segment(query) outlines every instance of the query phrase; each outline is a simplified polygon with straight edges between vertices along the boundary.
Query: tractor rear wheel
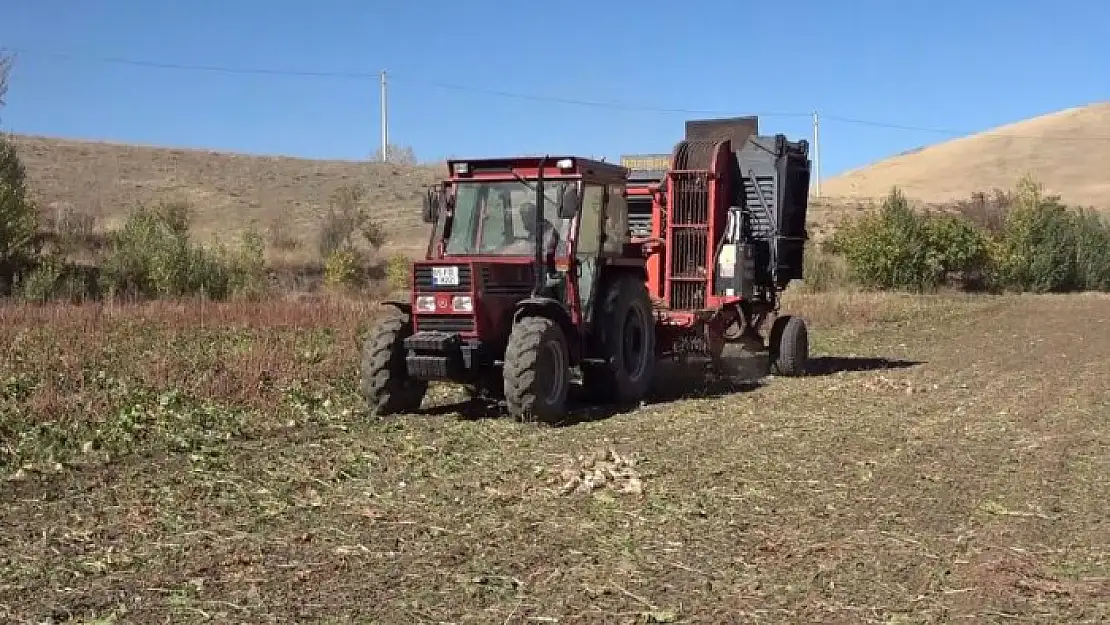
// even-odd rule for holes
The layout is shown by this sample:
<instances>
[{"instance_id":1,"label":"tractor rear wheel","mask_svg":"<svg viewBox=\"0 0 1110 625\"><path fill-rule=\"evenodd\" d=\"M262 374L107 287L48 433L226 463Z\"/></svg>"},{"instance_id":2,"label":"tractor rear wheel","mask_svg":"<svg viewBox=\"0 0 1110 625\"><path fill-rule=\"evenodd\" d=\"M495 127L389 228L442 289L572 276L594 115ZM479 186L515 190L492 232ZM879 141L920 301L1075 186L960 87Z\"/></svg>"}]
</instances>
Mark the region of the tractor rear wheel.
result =
<instances>
[{"instance_id":1,"label":"tractor rear wheel","mask_svg":"<svg viewBox=\"0 0 1110 625\"><path fill-rule=\"evenodd\" d=\"M514 325L509 337L506 349L503 372L505 397L510 413L519 421L537 421L552 424L564 416L570 382L570 355L566 337L560 325L549 318L535 316L523 318Z\"/></svg>"},{"instance_id":2,"label":"tractor rear wheel","mask_svg":"<svg viewBox=\"0 0 1110 625\"><path fill-rule=\"evenodd\" d=\"M775 319L770 332L769 345L771 372L777 375L790 376L799 376L804 374L809 354L808 331L803 318L786 315Z\"/></svg>"},{"instance_id":3,"label":"tractor rear wheel","mask_svg":"<svg viewBox=\"0 0 1110 625\"><path fill-rule=\"evenodd\" d=\"M656 367L656 337L653 310L647 289L642 280L630 275L620 277L609 285L604 295L598 321L600 348L610 363L599 366L592 366L583 371L584 385L590 398L600 402L614 401L621 404L640 402L651 390Z\"/></svg>"},{"instance_id":4,"label":"tractor rear wheel","mask_svg":"<svg viewBox=\"0 0 1110 625\"><path fill-rule=\"evenodd\" d=\"M405 359L404 339L413 333L412 322L407 315L393 313L381 318L371 329L363 345L361 365L361 391L372 416L383 416L414 411L419 408L427 391L428 383L408 377Z\"/></svg>"}]
</instances>

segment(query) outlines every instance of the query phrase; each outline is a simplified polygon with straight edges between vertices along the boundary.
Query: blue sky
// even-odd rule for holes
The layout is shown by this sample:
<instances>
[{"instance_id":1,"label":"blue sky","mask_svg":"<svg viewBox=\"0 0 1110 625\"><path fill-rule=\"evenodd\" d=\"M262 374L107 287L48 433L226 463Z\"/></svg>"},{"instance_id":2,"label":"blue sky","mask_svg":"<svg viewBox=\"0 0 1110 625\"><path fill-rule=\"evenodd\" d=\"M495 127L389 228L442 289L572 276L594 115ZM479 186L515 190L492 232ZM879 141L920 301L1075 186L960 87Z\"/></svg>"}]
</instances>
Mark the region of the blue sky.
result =
<instances>
[{"instance_id":1,"label":"blue sky","mask_svg":"<svg viewBox=\"0 0 1110 625\"><path fill-rule=\"evenodd\" d=\"M458 155L559 152L616 158L623 152L669 152L688 118L760 114L762 133L783 132L795 139L811 137L810 111L821 111L822 177L950 136L922 129L969 132L1076 105L1110 99L1110 4L1102 0L911 0L773 1L711 0L617 2L601 0L511 4L505 0L315 0L193 0L189 2L122 0L0 0L0 46L20 51L2 121L6 130L44 135L329 158L365 159L379 144L378 84L375 78L257 75L168 69L104 62L106 56L173 65L198 65L305 72L390 73L390 136L394 143L411 146L422 160ZM586 106L548 101L544 98L610 103L615 106ZM893 128L846 122L840 117L910 128ZM703 113L636 110L644 108L697 110ZM490 92L511 92L536 98L503 97Z\"/></svg>"}]
</instances>

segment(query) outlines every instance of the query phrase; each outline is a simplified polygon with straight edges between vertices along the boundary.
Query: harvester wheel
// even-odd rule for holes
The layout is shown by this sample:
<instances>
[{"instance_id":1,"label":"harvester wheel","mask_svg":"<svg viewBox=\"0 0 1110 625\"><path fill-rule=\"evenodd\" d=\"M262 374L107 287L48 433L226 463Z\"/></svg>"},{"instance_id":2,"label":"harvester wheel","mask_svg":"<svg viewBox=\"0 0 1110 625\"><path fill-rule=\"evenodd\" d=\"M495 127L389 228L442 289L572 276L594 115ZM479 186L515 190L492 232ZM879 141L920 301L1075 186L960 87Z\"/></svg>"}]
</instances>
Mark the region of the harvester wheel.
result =
<instances>
[{"instance_id":1,"label":"harvester wheel","mask_svg":"<svg viewBox=\"0 0 1110 625\"><path fill-rule=\"evenodd\" d=\"M610 361L608 365L591 367L583 371L584 385L590 398L597 401L615 401L622 404L640 402L651 389L657 362L655 325L652 305L644 282L632 276L622 276L609 285L604 295L599 320L599 336L601 348Z\"/></svg>"},{"instance_id":2,"label":"harvester wheel","mask_svg":"<svg viewBox=\"0 0 1110 625\"><path fill-rule=\"evenodd\" d=\"M771 372L777 375L790 376L798 376L804 373L809 354L808 331L803 318L786 315L775 319L770 332L769 345Z\"/></svg>"},{"instance_id":3,"label":"harvester wheel","mask_svg":"<svg viewBox=\"0 0 1110 625\"><path fill-rule=\"evenodd\" d=\"M384 416L413 411L419 408L427 391L428 382L409 378L405 361L404 339L414 331L407 315L393 313L379 320L371 329L363 345L361 365L361 390L372 416Z\"/></svg>"},{"instance_id":4,"label":"harvester wheel","mask_svg":"<svg viewBox=\"0 0 1110 625\"><path fill-rule=\"evenodd\" d=\"M563 417L570 384L569 351L567 340L560 326L552 320L544 317L524 317L514 325L507 343L503 369L505 397L510 414L520 421L536 421L552 423Z\"/></svg>"}]
</instances>

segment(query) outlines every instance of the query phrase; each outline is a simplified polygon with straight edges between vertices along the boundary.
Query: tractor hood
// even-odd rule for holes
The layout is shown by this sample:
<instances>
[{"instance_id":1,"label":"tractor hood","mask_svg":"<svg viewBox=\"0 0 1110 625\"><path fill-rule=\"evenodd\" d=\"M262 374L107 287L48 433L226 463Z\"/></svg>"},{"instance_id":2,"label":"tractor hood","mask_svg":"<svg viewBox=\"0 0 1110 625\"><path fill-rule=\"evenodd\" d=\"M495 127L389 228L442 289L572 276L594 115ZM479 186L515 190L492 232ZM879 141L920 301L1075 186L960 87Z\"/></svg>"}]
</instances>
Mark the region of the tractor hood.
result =
<instances>
[{"instance_id":1,"label":"tractor hood","mask_svg":"<svg viewBox=\"0 0 1110 625\"><path fill-rule=\"evenodd\" d=\"M499 334L507 320L505 315L512 310L515 303L530 296L533 284L533 265L530 258L461 258L420 261L414 264L412 301L415 329L420 330L435 330L469 336L490 336Z\"/></svg>"},{"instance_id":2,"label":"tractor hood","mask_svg":"<svg viewBox=\"0 0 1110 625\"><path fill-rule=\"evenodd\" d=\"M472 258L465 258L418 261L414 263L412 281L414 293L462 293L474 295L519 295L524 298L530 293L533 277L533 263L530 257L510 258Z\"/></svg>"}]
</instances>

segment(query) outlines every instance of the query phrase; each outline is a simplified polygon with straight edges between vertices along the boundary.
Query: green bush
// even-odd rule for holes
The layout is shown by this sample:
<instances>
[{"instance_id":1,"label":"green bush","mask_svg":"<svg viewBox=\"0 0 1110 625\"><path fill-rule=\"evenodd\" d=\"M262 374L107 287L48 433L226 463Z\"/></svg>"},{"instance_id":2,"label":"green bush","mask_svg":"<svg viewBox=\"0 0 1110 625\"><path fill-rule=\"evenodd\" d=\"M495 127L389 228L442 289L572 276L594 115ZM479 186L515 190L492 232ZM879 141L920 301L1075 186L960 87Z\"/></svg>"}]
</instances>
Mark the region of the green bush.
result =
<instances>
[{"instance_id":1,"label":"green bush","mask_svg":"<svg viewBox=\"0 0 1110 625\"><path fill-rule=\"evenodd\" d=\"M50 301L61 300L77 303L95 299L98 295L96 268L76 264L57 254L45 254L37 263L35 267L28 272L20 283L17 296L24 301L35 303L45 303Z\"/></svg>"},{"instance_id":2,"label":"green bush","mask_svg":"<svg viewBox=\"0 0 1110 625\"><path fill-rule=\"evenodd\" d=\"M978 228L966 217L949 215L922 216L925 226L925 233L928 238L927 246L930 266L935 267L937 272L933 277L935 284L947 282L954 276L966 287L983 287L990 283L993 276L992 260L990 239L984 231Z\"/></svg>"},{"instance_id":3,"label":"green bush","mask_svg":"<svg viewBox=\"0 0 1110 625\"><path fill-rule=\"evenodd\" d=\"M180 204L165 204L154 208L141 207L131 213L121 229L110 235L107 254L103 264L102 278L104 290L113 296L148 298L174 297L200 294L213 299L225 299L232 295L253 294L260 290L264 279L263 246L260 235L247 233L237 253L231 253L221 246L209 249L191 242L187 206Z\"/></svg>"},{"instance_id":4,"label":"green bush","mask_svg":"<svg viewBox=\"0 0 1110 625\"><path fill-rule=\"evenodd\" d=\"M866 215L845 224L833 237L830 248L845 257L852 277L864 286L883 289L906 289L920 291L934 288L942 282L946 272L945 262L952 255L946 250L936 249L937 242L946 238L949 229L956 231L955 227L931 227L927 217L914 212L901 191L895 188L884 201L878 213Z\"/></svg>"},{"instance_id":5,"label":"green bush","mask_svg":"<svg viewBox=\"0 0 1110 625\"><path fill-rule=\"evenodd\" d=\"M346 291L351 289L359 282L360 272L360 257L353 249L339 249L331 252L327 258L325 266L324 283L327 288L338 291Z\"/></svg>"},{"instance_id":6,"label":"green bush","mask_svg":"<svg viewBox=\"0 0 1110 625\"><path fill-rule=\"evenodd\" d=\"M925 214L914 212L898 189L892 191L877 214L866 215L840 228L826 247L844 258L855 281L872 288L923 290L958 281L966 288L996 288L1013 291L1060 292L1083 290L1110 291L1110 225L1101 215L1087 210L1074 210L1060 202L1058 197L1045 195L1040 185L1026 177L1014 193L996 192L990 199L980 193L970 201L952 204L955 214Z\"/></svg>"},{"instance_id":7,"label":"green bush","mask_svg":"<svg viewBox=\"0 0 1110 625\"><path fill-rule=\"evenodd\" d=\"M37 209L29 197L24 166L19 158L15 145L7 136L0 135L0 294L10 294L16 283L32 267L39 254L38 218Z\"/></svg>"},{"instance_id":8,"label":"green bush","mask_svg":"<svg viewBox=\"0 0 1110 625\"><path fill-rule=\"evenodd\" d=\"M221 254L224 263L229 269L229 291L233 294L240 297L259 297L266 291L267 277L267 270L265 264L265 241L261 234L253 230L247 230L241 235L238 249L230 252L221 246Z\"/></svg>"},{"instance_id":9,"label":"green bush","mask_svg":"<svg viewBox=\"0 0 1110 625\"><path fill-rule=\"evenodd\" d=\"M1074 210L1061 203L1058 197L1045 195L1040 185L1027 178L1020 184L1015 205L1007 215L998 243L997 261L1000 284L1009 290L1039 292L1064 292L1082 290L1110 290L1110 225L1100 216L1087 210Z\"/></svg>"},{"instance_id":10,"label":"green bush","mask_svg":"<svg viewBox=\"0 0 1110 625\"><path fill-rule=\"evenodd\" d=\"M1079 288L1095 291L1110 291L1110 224L1100 214L1086 210L1080 210L1075 216L1076 238L1076 253Z\"/></svg>"},{"instance_id":11,"label":"green bush","mask_svg":"<svg viewBox=\"0 0 1110 625\"><path fill-rule=\"evenodd\" d=\"M386 279L388 287L392 290L397 291L409 290L412 289L412 276L411 261L409 257L403 254L394 254L389 257L386 266Z\"/></svg>"}]
</instances>

